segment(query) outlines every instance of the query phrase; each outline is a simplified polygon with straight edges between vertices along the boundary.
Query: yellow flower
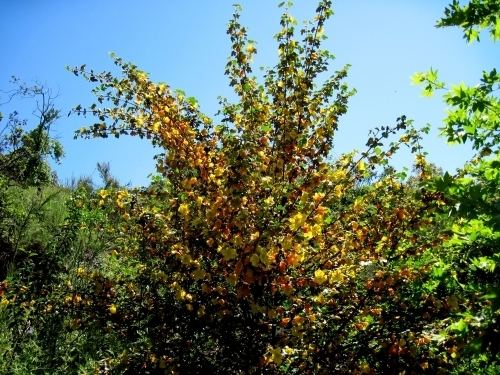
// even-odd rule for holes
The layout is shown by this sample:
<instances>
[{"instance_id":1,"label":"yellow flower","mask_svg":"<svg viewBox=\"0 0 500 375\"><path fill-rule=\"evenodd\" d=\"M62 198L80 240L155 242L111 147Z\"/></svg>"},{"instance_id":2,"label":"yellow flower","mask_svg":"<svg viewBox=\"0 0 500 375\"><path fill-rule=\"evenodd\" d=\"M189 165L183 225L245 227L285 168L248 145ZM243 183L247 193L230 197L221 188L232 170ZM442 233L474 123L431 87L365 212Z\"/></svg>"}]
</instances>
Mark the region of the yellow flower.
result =
<instances>
[{"instance_id":1,"label":"yellow flower","mask_svg":"<svg viewBox=\"0 0 500 375\"><path fill-rule=\"evenodd\" d=\"M222 176L224 172L224 168L219 166L220 167L217 167L214 171L215 176L218 177Z\"/></svg>"},{"instance_id":2,"label":"yellow flower","mask_svg":"<svg viewBox=\"0 0 500 375\"><path fill-rule=\"evenodd\" d=\"M345 170L343 169L337 169L329 174L329 176L333 181L341 180L346 177L347 174Z\"/></svg>"},{"instance_id":3,"label":"yellow flower","mask_svg":"<svg viewBox=\"0 0 500 375\"><path fill-rule=\"evenodd\" d=\"M256 241L260 236L260 235L259 231L256 231L250 235L251 242L252 241Z\"/></svg>"},{"instance_id":4,"label":"yellow flower","mask_svg":"<svg viewBox=\"0 0 500 375\"><path fill-rule=\"evenodd\" d=\"M277 347L278 348L272 348L270 349L270 353L269 362L274 363L279 366L282 362L283 358L281 348Z\"/></svg>"},{"instance_id":5,"label":"yellow flower","mask_svg":"<svg viewBox=\"0 0 500 375\"><path fill-rule=\"evenodd\" d=\"M177 300L182 300L186 299L187 294L186 291L179 287L175 292L175 296Z\"/></svg>"},{"instance_id":6,"label":"yellow flower","mask_svg":"<svg viewBox=\"0 0 500 375\"><path fill-rule=\"evenodd\" d=\"M138 127L142 127L140 126L144 125L145 120L144 116L141 115L139 116L134 120L136 120L136 124Z\"/></svg>"},{"instance_id":7,"label":"yellow flower","mask_svg":"<svg viewBox=\"0 0 500 375\"><path fill-rule=\"evenodd\" d=\"M288 347L290 346L285 346L284 349L285 354L290 355L294 354L295 353L295 349Z\"/></svg>"},{"instance_id":8,"label":"yellow flower","mask_svg":"<svg viewBox=\"0 0 500 375\"><path fill-rule=\"evenodd\" d=\"M152 127L151 128L153 132L157 133L159 130L161 125L160 122L156 121L158 122L153 123Z\"/></svg>"},{"instance_id":9,"label":"yellow flower","mask_svg":"<svg viewBox=\"0 0 500 375\"><path fill-rule=\"evenodd\" d=\"M196 199L196 204L199 206L201 206L203 203L204 198L202 196L198 196Z\"/></svg>"},{"instance_id":10,"label":"yellow flower","mask_svg":"<svg viewBox=\"0 0 500 375\"><path fill-rule=\"evenodd\" d=\"M187 203L184 203L179 206L178 211L182 216L187 217L189 214L189 207Z\"/></svg>"},{"instance_id":11,"label":"yellow flower","mask_svg":"<svg viewBox=\"0 0 500 375\"><path fill-rule=\"evenodd\" d=\"M294 231L301 227L305 220L305 218L303 214L299 212L299 213L296 214L289 219L290 227L291 230Z\"/></svg>"},{"instance_id":12,"label":"yellow flower","mask_svg":"<svg viewBox=\"0 0 500 375\"><path fill-rule=\"evenodd\" d=\"M273 204L274 202L274 198L271 196L267 197L269 198L264 199L264 203L269 206Z\"/></svg>"},{"instance_id":13,"label":"yellow flower","mask_svg":"<svg viewBox=\"0 0 500 375\"><path fill-rule=\"evenodd\" d=\"M99 190L98 194L102 199L106 198L109 194L110 193L106 190L104 189L100 189L102 190Z\"/></svg>"},{"instance_id":14,"label":"yellow flower","mask_svg":"<svg viewBox=\"0 0 500 375\"><path fill-rule=\"evenodd\" d=\"M321 285L327 281L328 279L327 275L326 274L323 270L317 269L314 274L314 279L313 279L317 284Z\"/></svg>"},{"instance_id":15,"label":"yellow flower","mask_svg":"<svg viewBox=\"0 0 500 375\"><path fill-rule=\"evenodd\" d=\"M343 186L339 184L337 185L336 185L334 189L334 193L337 198L341 198L343 195Z\"/></svg>"},{"instance_id":16,"label":"yellow flower","mask_svg":"<svg viewBox=\"0 0 500 375\"><path fill-rule=\"evenodd\" d=\"M339 270L334 270L336 271L331 272L330 277L330 282L343 282L345 277L343 273Z\"/></svg>"},{"instance_id":17,"label":"yellow flower","mask_svg":"<svg viewBox=\"0 0 500 375\"><path fill-rule=\"evenodd\" d=\"M117 306L115 304L111 304L108 309L111 314L116 314L117 312Z\"/></svg>"}]
</instances>

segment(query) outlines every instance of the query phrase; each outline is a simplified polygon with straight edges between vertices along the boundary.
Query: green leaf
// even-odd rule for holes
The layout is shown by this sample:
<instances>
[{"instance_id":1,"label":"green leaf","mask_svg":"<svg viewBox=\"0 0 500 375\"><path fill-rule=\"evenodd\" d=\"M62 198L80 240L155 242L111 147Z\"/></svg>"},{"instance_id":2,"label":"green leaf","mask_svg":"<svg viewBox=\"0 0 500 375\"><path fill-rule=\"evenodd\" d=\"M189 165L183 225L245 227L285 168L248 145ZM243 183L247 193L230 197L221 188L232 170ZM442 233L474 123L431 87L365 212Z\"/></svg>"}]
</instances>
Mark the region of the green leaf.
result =
<instances>
[{"instance_id":1,"label":"green leaf","mask_svg":"<svg viewBox=\"0 0 500 375\"><path fill-rule=\"evenodd\" d=\"M468 325L464 319L460 319L460 320L452 324L448 327L448 330L455 332L459 334L464 334L468 332Z\"/></svg>"},{"instance_id":2,"label":"green leaf","mask_svg":"<svg viewBox=\"0 0 500 375\"><path fill-rule=\"evenodd\" d=\"M263 132L270 132L272 129L272 125L268 123L266 123L260 126L260 130Z\"/></svg>"},{"instance_id":3,"label":"green leaf","mask_svg":"<svg viewBox=\"0 0 500 375\"><path fill-rule=\"evenodd\" d=\"M425 81L425 77L424 73L420 72L415 72L410 78L412 84L415 85L419 85Z\"/></svg>"},{"instance_id":4,"label":"green leaf","mask_svg":"<svg viewBox=\"0 0 500 375\"><path fill-rule=\"evenodd\" d=\"M492 33L492 37L494 41L499 40L500 40L500 17L497 17L495 25L493 28Z\"/></svg>"}]
</instances>

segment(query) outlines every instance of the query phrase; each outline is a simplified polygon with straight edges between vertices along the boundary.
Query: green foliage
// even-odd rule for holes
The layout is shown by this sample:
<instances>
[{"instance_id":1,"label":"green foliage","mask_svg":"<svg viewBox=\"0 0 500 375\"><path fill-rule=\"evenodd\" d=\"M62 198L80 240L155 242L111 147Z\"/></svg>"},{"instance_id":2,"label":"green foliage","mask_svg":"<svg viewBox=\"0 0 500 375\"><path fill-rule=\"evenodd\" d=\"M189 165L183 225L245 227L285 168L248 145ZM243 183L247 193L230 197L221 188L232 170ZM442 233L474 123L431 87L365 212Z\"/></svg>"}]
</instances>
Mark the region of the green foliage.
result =
<instances>
[{"instance_id":1,"label":"green foliage","mask_svg":"<svg viewBox=\"0 0 500 375\"><path fill-rule=\"evenodd\" d=\"M448 114L444 121L444 126L441 130L443 135L447 137L449 143L465 143L471 140L473 148L480 151L482 156L486 156L494 152L498 152L500 128L500 102L498 97L495 93L500 87L500 76L494 68L491 72L484 72L480 83L474 86L466 86L465 84L453 85L443 97L449 107ZM431 96L436 89L446 89L445 84L438 79L437 72L431 69L428 73L416 73L412 78L412 82L424 85L423 96Z\"/></svg>"},{"instance_id":2,"label":"green foliage","mask_svg":"<svg viewBox=\"0 0 500 375\"><path fill-rule=\"evenodd\" d=\"M50 130L55 121L59 118L59 111L54 108L54 97L50 90L38 85L28 86L17 79L12 80L17 88L9 92L9 101L15 98L32 99L38 104L35 113L38 123L33 129L27 130L27 120L21 120L16 111L10 114L7 121L0 130L0 175L13 182L27 186L40 186L54 181L54 175L48 163L49 157L58 163L63 155L62 145L50 136Z\"/></svg>"},{"instance_id":3,"label":"green foliage","mask_svg":"<svg viewBox=\"0 0 500 375\"><path fill-rule=\"evenodd\" d=\"M500 173L499 122L500 102L496 92L499 88L499 73L495 69L483 73L480 83L474 86L452 85L448 90L446 84L439 80L435 71L427 73L417 73L413 78L414 82L425 85L424 92L429 93L436 89L447 89L444 99L449 107L442 131L450 143L469 143L477 153L475 157L453 176L447 173L428 184L430 189L442 195L447 204L447 209L443 214L451 219L448 225L450 236L442 251L441 262L455 270L453 276L456 286L450 285L446 289L455 289L456 296L462 301L461 312L448 323L444 333L451 335L466 354L457 364L462 371L468 371L472 368L482 368L484 373L495 373L499 368L499 347L494 337L498 335L500 308L497 295L500 285L498 270L500 255ZM467 41L478 40L480 29L489 28L494 40L499 38L499 4L495 1L473 1L462 7L455 0L445 12L445 17L440 21L439 26L461 26L464 30ZM435 280L429 284L434 288L440 284Z\"/></svg>"},{"instance_id":4,"label":"green foliage","mask_svg":"<svg viewBox=\"0 0 500 375\"><path fill-rule=\"evenodd\" d=\"M320 47L325 23L333 13L330 1L319 1L315 19L297 31L297 22L290 12L291 2L285 2L277 37L279 61L260 78L252 75L251 59L258 50L240 22L240 6L227 26L232 50L225 71L236 94L235 103L221 98L220 124L201 113L196 100L161 83L154 83L137 66L112 57L123 74L97 73L82 66L71 70L96 85L97 103L87 108L76 106L75 114L97 116L98 122L78 130L76 135L89 138L128 135L148 139L163 152L156 157L158 173L147 188L131 189L120 186L105 163L97 165L104 187L96 191L90 181L81 181L73 191L52 186L36 188L18 185L11 173L0 177L0 237L12 255L8 275L0 284L0 373L103 373L214 373L294 374L311 373L496 373L500 370L498 336L499 325L500 207L497 98L498 74L492 70L477 87L452 86L445 98L450 110L443 131L450 142L470 143L479 154L454 175L443 173L427 162L420 141L429 128L417 130L404 115L392 126L377 127L369 133L365 151L330 157L340 117L347 112L347 101L354 92L345 83L348 67L342 68L325 81L318 81L334 58ZM414 174L394 170L390 160L402 146L415 154ZM427 94L447 87L432 70L414 77Z\"/></svg>"},{"instance_id":5,"label":"green foliage","mask_svg":"<svg viewBox=\"0 0 500 375\"><path fill-rule=\"evenodd\" d=\"M493 40L500 40L500 4L495 0L472 0L462 6L458 0L454 0L445 10L444 15L437 24L438 27L442 27L457 26L463 29L464 33L464 37L468 42L479 41L480 33L483 29L488 29Z\"/></svg>"}]
</instances>

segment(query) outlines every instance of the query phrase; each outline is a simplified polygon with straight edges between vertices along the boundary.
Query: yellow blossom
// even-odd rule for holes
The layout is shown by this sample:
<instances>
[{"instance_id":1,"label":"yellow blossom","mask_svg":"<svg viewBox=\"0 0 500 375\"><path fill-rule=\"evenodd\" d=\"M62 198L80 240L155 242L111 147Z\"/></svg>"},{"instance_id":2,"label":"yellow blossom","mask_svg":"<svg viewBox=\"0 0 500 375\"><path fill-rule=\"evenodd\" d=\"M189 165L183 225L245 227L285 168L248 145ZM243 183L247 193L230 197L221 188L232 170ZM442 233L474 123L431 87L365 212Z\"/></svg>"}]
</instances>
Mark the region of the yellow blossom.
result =
<instances>
[{"instance_id":1,"label":"yellow blossom","mask_svg":"<svg viewBox=\"0 0 500 375\"><path fill-rule=\"evenodd\" d=\"M290 355L294 354L296 350L292 348L288 347L290 346L285 346L284 349L283 348L285 354Z\"/></svg>"},{"instance_id":2,"label":"yellow blossom","mask_svg":"<svg viewBox=\"0 0 500 375\"><path fill-rule=\"evenodd\" d=\"M330 282L343 282L345 277L343 273L339 270L338 269L333 271L330 274Z\"/></svg>"},{"instance_id":3,"label":"yellow blossom","mask_svg":"<svg viewBox=\"0 0 500 375\"><path fill-rule=\"evenodd\" d=\"M111 304L108 309L111 314L116 314L117 312L117 306L115 304Z\"/></svg>"},{"instance_id":4,"label":"yellow blossom","mask_svg":"<svg viewBox=\"0 0 500 375\"><path fill-rule=\"evenodd\" d=\"M301 227L305 220L305 218L303 214L299 212L299 213L296 214L289 219L290 227L291 230L294 231Z\"/></svg>"},{"instance_id":5,"label":"yellow blossom","mask_svg":"<svg viewBox=\"0 0 500 375\"><path fill-rule=\"evenodd\" d=\"M103 199L105 199L109 194L110 193L106 190L104 189L100 189L102 190L99 190L98 195Z\"/></svg>"},{"instance_id":6,"label":"yellow blossom","mask_svg":"<svg viewBox=\"0 0 500 375\"><path fill-rule=\"evenodd\" d=\"M218 177L222 176L224 172L224 168L222 167L217 167L214 171L215 176Z\"/></svg>"},{"instance_id":7,"label":"yellow blossom","mask_svg":"<svg viewBox=\"0 0 500 375\"><path fill-rule=\"evenodd\" d=\"M159 131L161 125L160 122L156 121L158 122L153 123L152 127L151 125L151 130L156 133Z\"/></svg>"},{"instance_id":8,"label":"yellow blossom","mask_svg":"<svg viewBox=\"0 0 500 375\"><path fill-rule=\"evenodd\" d=\"M175 292L175 298L178 300L182 300L186 299L187 294L186 291L179 287L178 287Z\"/></svg>"},{"instance_id":9,"label":"yellow blossom","mask_svg":"<svg viewBox=\"0 0 500 375\"><path fill-rule=\"evenodd\" d=\"M187 203L184 203L179 206L178 211L182 216L187 217L189 214L189 207Z\"/></svg>"},{"instance_id":10,"label":"yellow blossom","mask_svg":"<svg viewBox=\"0 0 500 375\"><path fill-rule=\"evenodd\" d=\"M265 200L264 198L264 203L269 206L273 204L274 202L274 198L271 196L267 197Z\"/></svg>"},{"instance_id":11,"label":"yellow blossom","mask_svg":"<svg viewBox=\"0 0 500 375\"><path fill-rule=\"evenodd\" d=\"M259 231L254 231L256 232L253 232L250 236L251 241L256 241L260 236L260 235Z\"/></svg>"},{"instance_id":12,"label":"yellow blossom","mask_svg":"<svg viewBox=\"0 0 500 375\"><path fill-rule=\"evenodd\" d=\"M339 169L330 173L329 176L332 180L336 181L341 180L346 177L347 174L345 170L343 169Z\"/></svg>"},{"instance_id":13,"label":"yellow blossom","mask_svg":"<svg viewBox=\"0 0 500 375\"><path fill-rule=\"evenodd\" d=\"M196 204L199 206L201 206L203 203L204 198L202 196L198 196L196 199Z\"/></svg>"},{"instance_id":14,"label":"yellow blossom","mask_svg":"<svg viewBox=\"0 0 500 375\"><path fill-rule=\"evenodd\" d=\"M314 282L321 285L325 283L328 279L326 273L322 270L319 269L315 271L314 276Z\"/></svg>"},{"instance_id":15,"label":"yellow blossom","mask_svg":"<svg viewBox=\"0 0 500 375\"><path fill-rule=\"evenodd\" d=\"M341 198L343 195L343 186L339 184L337 185L336 185L334 189L334 193L337 198Z\"/></svg>"},{"instance_id":16,"label":"yellow blossom","mask_svg":"<svg viewBox=\"0 0 500 375\"><path fill-rule=\"evenodd\" d=\"M311 229L311 231L314 237L321 235L322 231L321 225L319 224L314 224Z\"/></svg>"},{"instance_id":17,"label":"yellow blossom","mask_svg":"<svg viewBox=\"0 0 500 375\"><path fill-rule=\"evenodd\" d=\"M281 348L277 347L278 348L271 348L269 351L270 355L269 360L269 362L274 363L279 366L282 362L283 357Z\"/></svg>"}]
</instances>

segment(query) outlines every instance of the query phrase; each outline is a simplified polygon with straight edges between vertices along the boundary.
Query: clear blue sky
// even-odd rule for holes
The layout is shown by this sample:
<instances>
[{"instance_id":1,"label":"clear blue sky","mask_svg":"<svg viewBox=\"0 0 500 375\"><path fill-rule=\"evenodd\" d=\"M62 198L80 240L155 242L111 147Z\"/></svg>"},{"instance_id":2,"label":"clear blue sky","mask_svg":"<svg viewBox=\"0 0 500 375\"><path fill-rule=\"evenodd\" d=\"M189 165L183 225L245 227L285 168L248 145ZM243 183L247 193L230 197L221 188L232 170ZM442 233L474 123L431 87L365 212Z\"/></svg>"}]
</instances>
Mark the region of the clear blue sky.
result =
<instances>
[{"instance_id":1,"label":"clear blue sky","mask_svg":"<svg viewBox=\"0 0 500 375\"><path fill-rule=\"evenodd\" d=\"M232 13L234 0L201 1L161 0L96 0L76 1L2 0L0 4L0 44L2 59L0 66L0 89L8 89L9 76L15 75L26 81L36 80L59 93L56 104L63 114L53 131L65 147L66 157L56 171L62 181L81 176L92 176L97 181L96 162L109 161L113 172L123 184L144 185L154 168L152 157L155 153L147 142L128 138L101 140L73 140L73 131L86 123L81 117L64 117L72 106L92 104L91 85L65 70L65 65L86 65L96 70L114 69L108 54L111 50L150 73L153 80L164 81L198 98L202 108L209 115L216 114L219 95L231 96L223 70L230 49L225 30ZM421 97L419 88L410 85L409 77L415 72L434 67L447 82L476 83L482 70L499 67L500 50L484 35L480 44L466 45L458 29L437 29L433 27L449 1L437 0L345 0L333 2L335 14L326 27L329 38L324 45L338 57L331 67L332 71L347 63L353 64L348 82L359 91L351 101L349 113L341 120L341 128L336 139L336 154L364 146L369 128L393 123L397 117L404 114L413 119L417 125L432 124L433 131L425 142L431 160L446 170L452 171L463 163L471 154L466 147L450 147L436 134L445 113L444 104L437 98L429 100ZM250 38L257 41L258 54L255 66L275 64L277 48L272 36L278 31L281 10L276 7L279 1L259 0L241 0L243 11L242 21L248 28ZM312 18L316 2L311 0L296 0L292 13L299 21ZM15 102L0 109L4 114L14 106L28 116L29 102ZM398 168L410 164L410 158L402 153L397 161Z\"/></svg>"}]
</instances>

